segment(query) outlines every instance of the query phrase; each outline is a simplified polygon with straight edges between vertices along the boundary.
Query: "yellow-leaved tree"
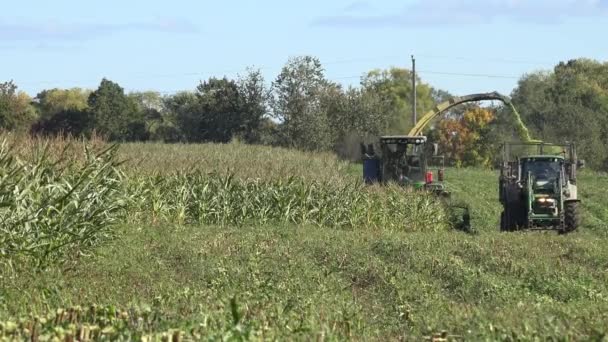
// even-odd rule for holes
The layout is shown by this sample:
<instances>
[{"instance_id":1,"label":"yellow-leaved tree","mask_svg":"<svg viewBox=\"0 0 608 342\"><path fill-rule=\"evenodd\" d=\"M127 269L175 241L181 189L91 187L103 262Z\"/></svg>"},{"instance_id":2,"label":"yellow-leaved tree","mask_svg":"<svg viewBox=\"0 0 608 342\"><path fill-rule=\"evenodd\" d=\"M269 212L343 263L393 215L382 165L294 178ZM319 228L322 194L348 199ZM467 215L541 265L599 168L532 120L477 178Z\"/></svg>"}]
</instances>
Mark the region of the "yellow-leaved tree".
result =
<instances>
[{"instance_id":1,"label":"yellow-leaved tree","mask_svg":"<svg viewBox=\"0 0 608 342\"><path fill-rule=\"evenodd\" d=\"M485 140L490 130L489 125L494 120L495 116L492 110L486 108L476 107L468 109L461 117L443 119L438 126L438 141L440 149L444 152L447 158L458 166L490 166L492 159L492 151L489 142Z\"/></svg>"}]
</instances>

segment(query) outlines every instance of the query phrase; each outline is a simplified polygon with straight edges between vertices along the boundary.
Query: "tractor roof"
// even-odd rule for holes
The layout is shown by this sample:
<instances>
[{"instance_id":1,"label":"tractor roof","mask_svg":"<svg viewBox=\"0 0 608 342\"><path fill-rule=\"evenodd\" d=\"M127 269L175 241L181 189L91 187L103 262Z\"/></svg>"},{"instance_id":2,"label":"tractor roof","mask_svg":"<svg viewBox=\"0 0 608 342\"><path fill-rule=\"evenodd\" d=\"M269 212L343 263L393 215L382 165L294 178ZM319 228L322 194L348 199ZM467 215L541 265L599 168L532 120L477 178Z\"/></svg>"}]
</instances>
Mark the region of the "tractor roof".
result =
<instances>
[{"instance_id":1,"label":"tractor roof","mask_svg":"<svg viewBox=\"0 0 608 342\"><path fill-rule=\"evenodd\" d=\"M532 159L539 160L556 159L563 160L565 159L564 156L558 155L528 155L530 156L526 156L519 158L522 160L527 160Z\"/></svg>"}]
</instances>

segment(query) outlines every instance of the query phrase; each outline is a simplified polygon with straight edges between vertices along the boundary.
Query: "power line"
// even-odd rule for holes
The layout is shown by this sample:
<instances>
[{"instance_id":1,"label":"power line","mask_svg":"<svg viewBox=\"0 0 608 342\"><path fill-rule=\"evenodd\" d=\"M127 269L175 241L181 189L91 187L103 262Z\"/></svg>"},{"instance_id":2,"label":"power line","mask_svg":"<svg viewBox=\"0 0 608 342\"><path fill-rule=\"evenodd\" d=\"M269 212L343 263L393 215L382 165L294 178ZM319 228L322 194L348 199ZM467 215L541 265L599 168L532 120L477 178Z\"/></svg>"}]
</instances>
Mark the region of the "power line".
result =
<instances>
[{"instance_id":1,"label":"power line","mask_svg":"<svg viewBox=\"0 0 608 342\"><path fill-rule=\"evenodd\" d=\"M543 61L538 61L513 59L497 58L486 58L454 56L433 55L417 54L418 55L426 58L439 59L446 59L467 61L474 62L486 62L508 64L518 64L537 65L541 65L552 64L555 62Z\"/></svg>"},{"instance_id":2,"label":"power line","mask_svg":"<svg viewBox=\"0 0 608 342\"><path fill-rule=\"evenodd\" d=\"M482 74L472 73L457 73L451 72L435 71L423 70L417 72L422 73L430 74L443 75L458 76L475 77L496 78L514 79L518 79L521 78L517 76L503 75Z\"/></svg>"},{"instance_id":3,"label":"power line","mask_svg":"<svg viewBox=\"0 0 608 342\"><path fill-rule=\"evenodd\" d=\"M130 76L130 78L145 79L170 78L219 75L237 74L241 72L246 72L248 68L242 69L235 69L226 70L190 72L178 73L156 74L138 74ZM416 54L419 56L427 58L434 58L471 61L485 61L497 63L524 64L551 64L548 62L501 59L493 59L473 58L457 56L444 56L436 55ZM358 58L337 60L321 63L324 65L339 65L356 63L361 62L369 62L390 59L398 59L398 56L379 56L367 58ZM89 79L85 80L70 80L50 81L20 82L20 84L28 86L36 86L57 84L64 83L89 83L98 82L100 79ZM442 72L429 70L427 71L419 71L429 74L441 74L459 76L501 78L519 78L515 76L477 74L469 74L449 72ZM255 66L252 68L262 70L277 69L276 67L260 66ZM361 76L346 76L339 79L356 78Z\"/></svg>"},{"instance_id":4,"label":"power line","mask_svg":"<svg viewBox=\"0 0 608 342\"><path fill-rule=\"evenodd\" d=\"M467 73L447 72L443 71L423 70L417 70L416 72L419 74L447 75L450 76L474 77L487 78L493 78L516 79L521 78L517 76L505 75L484 74L478 73ZM345 80L350 79L361 78L366 75L360 75L358 76L348 76L330 77L331 80Z\"/></svg>"},{"instance_id":5,"label":"power line","mask_svg":"<svg viewBox=\"0 0 608 342\"><path fill-rule=\"evenodd\" d=\"M227 76L231 74L238 74L242 72L246 72L250 69L257 70L263 70L278 69L273 67L263 66L252 66L244 69L231 69L219 71L207 71L160 74L144 74L142 73L130 76L128 78L139 79L172 78L199 76L197 77L210 77L216 75L222 75ZM519 76L478 73L466 73L445 71L429 70L419 70L418 74L440 75L462 77L495 78L502 79L519 79ZM19 82L20 85L31 86L53 85L69 83L73 84L94 83L99 82L100 78L96 79L80 80L45 81L29 82ZM323 63L323 65L335 65L346 64L392 58L397 58L394 56L383 56L371 58L359 58L336 60ZM495 59L490 61L509 63L528 64L540 63L542 62L523 61L500 59ZM444 58L449 59L476 60L465 57L452 56L418 55L428 58ZM330 80L338 80L361 79L365 73L359 75L334 77ZM169 94L173 94L181 91L163 91L160 93Z\"/></svg>"},{"instance_id":6,"label":"power line","mask_svg":"<svg viewBox=\"0 0 608 342\"><path fill-rule=\"evenodd\" d=\"M426 70L417 71L418 74L428 74L437 75L452 76L467 77L488 78L511 79L517 79L521 78L517 76L503 75L486 74L476 73L462 73L439 71ZM362 74L360 75L345 76L331 77L326 78L331 81L335 81L357 79L362 79L366 74ZM186 90L157 91L156 92L164 95L168 95L191 90L186 89Z\"/></svg>"}]
</instances>

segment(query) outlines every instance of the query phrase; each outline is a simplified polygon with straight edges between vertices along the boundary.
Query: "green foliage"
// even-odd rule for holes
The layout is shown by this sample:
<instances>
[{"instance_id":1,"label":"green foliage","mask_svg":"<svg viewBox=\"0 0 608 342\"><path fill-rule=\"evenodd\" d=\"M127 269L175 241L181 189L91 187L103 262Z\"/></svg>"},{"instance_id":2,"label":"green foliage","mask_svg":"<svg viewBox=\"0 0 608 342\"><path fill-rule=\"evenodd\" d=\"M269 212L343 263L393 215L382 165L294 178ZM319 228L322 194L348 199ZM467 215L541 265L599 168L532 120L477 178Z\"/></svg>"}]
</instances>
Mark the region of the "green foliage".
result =
<instances>
[{"instance_id":1,"label":"green foliage","mask_svg":"<svg viewBox=\"0 0 608 342\"><path fill-rule=\"evenodd\" d=\"M193 113L197 110L197 96L192 92L179 92L174 95L165 99L165 106L167 109L167 121L173 124L178 133L179 139L180 140L190 141L190 139L195 139L199 133L197 129L197 120Z\"/></svg>"},{"instance_id":2,"label":"green foliage","mask_svg":"<svg viewBox=\"0 0 608 342\"><path fill-rule=\"evenodd\" d=\"M252 70L234 80L212 78L201 83L194 93L184 92L164 97L156 92L142 92L125 95L121 86L105 79L93 93L79 88L43 90L33 102L25 93L19 93L12 82L3 83L0 88L0 128L8 130L29 130L35 134L91 135L95 130L108 139L121 141L150 140L168 142L228 142L236 139L243 142L292 147L310 151L333 150L346 159L359 159L358 146L361 141L370 142L380 134L405 134L412 125L411 108L411 71L404 69L373 70L363 76L360 87L346 89L326 79L323 67L318 59L308 56L290 58L273 83L271 89L266 89L260 70ZM603 143L608 136L608 75L606 64L586 59L579 59L559 64L552 72L537 72L523 76L513 94L513 99L523 118L531 127L534 136L547 141L558 142L569 140L577 142L581 154L592 168L604 168L608 163L608 147ZM483 140L484 153L475 152L467 163L486 163L488 154L496 154L501 141L515 139L513 132L514 126L521 137L527 130L514 121L507 108L500 108ZM446 100L451 94L418 81L417 95L418 111L421 116L436 103ZM450 112L450 117L461 116L467 107L459 107Z\"/></svg>"},{"instance_id":3,"label":"green foliage","mask_svg":"<svg viewBox=\"0 0 608 342\"><path fill-rule=\"evenodd\" d=\"M151 91L146 91L144 92L132 92L128 94L128 97L132 99L136 104L138 106L138 110L145 113L146 118L155 119L159 118L164 110L165 111L163 98L159 92Z\"/></svg>"},{"instance_id":4,"label":"green foliage","mask_svg":"<svg viewBox=\"0 0 608 342\"><path fill-rule=\"evenodd\" d=\"M389 134L406 134L413 125L413 120L412 105L413 101L412 94L412 76L411 71L404 69L396 68L392 68L387 70L375 70L371 71L364 76L361 82L362 87L367 91L373 92L382 98L384 106L380 110L384 115L388 116L388 120L382 120L385 125L383 132ZM431 109L435 103L434 96L441 96L442 93L434 92L430 86L423 83L417 76L417 112L420 118L427 111Z\"/></svg>"},{"instance_id":5,"label":"green foliage","mask_svg":"<svg viewBox=\"0 0 608 342\"><path fill-rule=\"evenodd\" d=\"M247 143L262 143L264 138L262 128L267 119L268 120L267 116L269 111L267 105L270 95L270 93L265 84L265 81L260 70L249 69L246 75L238 78L237 83L242 103L241 114L239 123L239 127L237 136Z\"/></svg>"},{"instance_id":6,"label":"green foliage","mask_svg":"<svg viewBox=\"0 0 608 342\"><path fill-rule=\"evenodd\" d=\"M370 90L355 88L350 88L344 91L336 87L335 91L326 93L324 97L335 103L328 112L328 116L333 140L333 150L340 156L345 159L356 160L360 160L360 143L363 141L370 141L386 132L389 119L388 112L384 110L388 104L387 100L383 98L379 93Z\"/></svg>"},{"instance_id":7,"label":"green foliage","mask_svg":"<svg viewBox=\"0 0 608 342\"><path fill-rule=\"evenodd\" d=\"M526 75L520 81L512 96L516 107L520 110L523 119L542 140L553 142L573 141L577 143L579 152L582 158L586 159L592 168L604 168L608 163L608 147L605 143L608 136L608 64L584 59L578 59L557 65L552 72L543 72Z\"/></svg>"},{"instance_id":8,"label":"green foliage","mask_svg":"<svg viewBox=\"0 0 608 342\"><path fill-rule=\"evenodd\" d=\"M225 78L221 79L212 78L200 84L195 93L181 92L165 100L166 113L160 116L165 124L155 132L165 137L161 140L175 141L179 139L191 142L218 142L225 143L235 138L240 138L246 142L253 143L260 141L259 129L266 112L266 102L268 94L261 73L255 70L250 70L248 74L236 81Z\"/></svg>"},{"instance_id":9,"label":"green foliage","mask_svg":"<svg viewBox=\"0 0 608 342\"><path fill-rule=\"evenodd\" d=\"M134 141L147 140L144 120L141 112L139 112L135 102L124 94L124 90L117 84L104 78L97 90L93 91L88 98L88 105L93 122L93 126L98 133L112 141Z\"/></svg>"},{"instance_id":10,"label":"green foliage","mask_svg":"<svg viewBox=\"0 0 608 342\"><path fill-rule=\"evenodd\" d=\"M386 71L375 70L363 77L360 88L350 88L346 90L326 80L321 63L313 57L291 58L273 84L273 96L271 102L274 116L281 122L278 127L279 139L283 145L309 150L327 150L331 148L342 156L351 159L358 158L359 142L384 134L405 134L412 125L411 106L411 75L408 70L394 68ZM444 96L422 82L418 88L418 111L422 114L434 105L433 96Z\"/></svg>"},{"instance_id":11,"label":"green foliage","mask_svg":"<svg viewBox=\"0 0 608 342\"><path fill-rule=\"evenodd\" d=\"M215 339L240 333L252 339L292 340L331 339L392 340L396 339L417 340L445 331L448 336L467 340L544 339L600 340L606 333L606 273L601 271L608 259L604 246L605 238L587 234L566 238L555 235L486 233L475 236L453 232L411 233L368 230L336 230L304 226L257 226L236 228L209 226L125 225L123 238L104 248L98 259L86 259L69 272L48 271L37 275L22 274L11 282L0 284L4 307L1 320L14 322L18 329L21 316L25 327L36 315L47 319L47 332L53 333L56 325L66 334L83 326L114 327L113 332L136 338L139 334L161 336L164 331L181 331L186 339L191 333L200 334L198 339ZM78 302L86 308L98 302L96 320L84 308L72 327L68 323L70 309L64 309L64 323L52 324L57 314L47 308L68 308Z\"/></svg>"},{"instance_id":12,"label":"green foliage","mask_svg":"<svg viewBox=\"0 0 608 342\"><path fill-rule=\"evenodd\" d=\"M254 137L256 144L268 146L280 146L279 131L279 124L272 120L271 118L266 117L262 119L261 118L258 128L255 132ZM247 141L247 137L245 137L245 141Z\"/></svg>"},{"instance_id":13,"label":"green foliage","mask_svg":"<svg viewBox=\"0 0 608 342\"><path fill-rule=\"evenodd\" d=\"M4 129L13 129L15 125L14 120L13 105L16 94L17 86L11 81L0 84L0 123L0 127Z\"/></svg>"},{"instance_id":14,"label":"green foliage","mask_svg":"<svg viewBox=\"0 0 608 342\"><path fill-rule=\"evenodd\" d=\"M310 56L290 58L273 83L273 95L271 102L273 116L281 122L280 129L280 137L281 145L293 147L305 150L328 150L331 145L331 140L329 122L326 109L322 107L320 98L323 92L332 90L335 86L325 79L323 67L318 59Z\"/></svg>"},{"instance_id":15,"label":"green foliage","mask_svg":"<svg viewBox=\"0 0 608 342\"><path fill-rule=\"evenodd\" d=\"M0 129L5 130L12 130L27 131L38 115L35 109L31 104L31 100L29 96L22 92L17 92L17 86L11 81L8 82L0 83Z\"/></svg>"},{"instance_id":16,"label":"green foliage","mask_svg":"<svg viewBox=\"0 0 608 342\"><path fill-rule=\"evenodd\" d=\"M383 189L368 189L359 183L339 185L310 181L306 182L296 178L281 179L273 181L238 181L231 175L208 175L199 172L130 180L129 191L135 199L130 209L136 222L148 218L154 221L199 224L212 224L235 226L269 224L306 224L327 227L346 228L367 227L373 229L404 230L411 231L448 229L447 219L442 207L433 197L425 194L408 192L397 186Z\"/></svg>"},{"instance_id":17,"label":"green foliage","mask_svg":"<svg viewBox=\"0 0 608 342\"><path fill-rule=\"evenodd\" d=\"M261 162L268 163L268 149L257 148L234 144L235 154L231 158L224 148L218 146L216 157L231 161L232 165L221 165L223 170L236 166L237 161L243 163L237 176L210 173L210 169L200 168L185 172L173 172L156 164L157 170L146 174L138 173L142 165L136 160L124 165L126 176L117 170L118 165L115 161L116 147L111 147L97 154L87 150L81 158L76 158L69 144L59 151L34 140L29 151L14 152L5 147L0 152L0 168L2 175L0 186L0 202L3 206L0 215L2 248L0 252L11 266L20 259L31 260L42 266L66 261L66 254L79 255L85 253L110 236L112 226L128 211L130 222L178 222L184 224L219 224L225 226L282 223L307 224L338 228L353 228L365 226L381 229L418 231L447 229L447 220L442 207L430 197L423 194L407 192L397 186L384 189L367 189L357 182L343 181L335 166L341 165L333 158L333 167L323 157L301 154L292 156L291 163L297 162L290 171L275 174ZM220 166L212 160L214 146L200 152L207 160L207 165ZM317 176L325 168L330 169L335 175ZM174 154L168 163L180 162ZM255 149L260 157L260 163L255 163ZM265 175L266 179L253 179L255 175ZM135 156L142 157L141 145ZM307 174L303 169L317 166ZM290 161L289 151L283 160ZM316 161L307 163L306 157ZM71 160L64 159L72 154ZM171 154L161 154L163 158Z\"/></svg>"},{"instance_id":18,"label":"green foliage","mask_svg":"<svg viewBox=\"0 0 608 342\"><path fill-rule=\"evenodd\" d=\"M51 135L56 136L62 134L76 136L89 135L92 128L91 116L88 111L88 98L91 92L80 88L64 89L59 89L55 88L50 90L45 90L39 93L36 97L36 106L40 114L37 122L30 129L31 133L38 135Z\"/></svg>"},{"instance_id":19,"label":"green foliage","mask_svg":"<svg viewBox=\"0 0 608 342\"><path fill-rule=\"evenodd\" d=\"M83 111L75 109L66 109L56 113L46 119L42 119L37 122L31 127L30 132L36 135L45 135L56 136L60 135L83 136L89 135L91 130L91 120L90 113L85 110Z\"/></svg>"},{"instance_id":20,"label":"green foliage","mask_svg":"<svg viewBox=\"0 0 608 342\"><path fill-rule=\"evenodd\" d=\"M223 142L229 142L235 134L240 133L241 129L241 125L245 124L242 117L244 114L244 100L241 96L237 83L226 78L220 79L211 78L198 86L196 94L197 100L196 111L190 114L194 116L190 121L197 127L197 135L188 141Z\"/></svg>"},{"instance_id":21,"label":"green foliage","mask_svg":"<svg viewBox=\"0 0 608 342\"><path fill-rule=\"evenodd\" d=\"M183 92L164 97L156 92L138 92L126 95L120 85L104 79L95 92L79 89L53 89L42 91L33 102L25 93L18 92L15 84L7 82L0 85L0 129L30 131L35 134L90 136L95 131L111 141L217 142L224 143L235 140L248 143L290 147L311 151L335 151L344 159L360 159L359 142L370 143L381 134L405 134L412 125L412 104L411 71L398 68L370 71L362 77L360 87L345 89L327 79L319 59L309 56L290 58L268 90L259 70L251 70L235 79L211 78L201 83L194 92ZM578 59L557 65L553 71L527 74L520 81L512 96L524 122L530 125L533 137L552 142L575 141L578 145L581 156L589 161L588 165L595 169L608 168L608 146L604 143L608 137L608 64L586 59ZM465 164L489 164L489 155L496 155L502 140L527 139L528 130L509 108L498 108L495 118L466 161L458 160ZM449 99L450 93L432 87L418 79L417 97L418 113L422 116L437 103ZM462 106L449 111L448 118L461 117L469 106ZM438 139L439 133L431 131L432 139Z\"/></svg>"},{"instance_id":22,"label":"green foliage","mask_svg":"<svg viewBox=\"0 0 608 342\"><path fill-rule=\"evenodd\" d=\"M88 98L91 92L80 88L64 89L53 88L55 89L44 90L36 96L37 104L40 114L40 119L48 119L61 112L66 111L85 111L88 107Z\"/></svg>"},{"instance_id":23,"label":"green foliage","mask_svg":"<svg viewBox=\"0 0 608 342\"><path fill-rule=\"evenodd\" d=\"M315 153L283 148L254 145L232 142L228 144L174 144L152 143L134 143L122 144L118 152L119 159L126 162L120 166L122 170L130 176L137 177L143 175L157 175L168 176L182 172L197 173L233 174L237 179L244 180L259 179L265 181L272 181L289 178L293 176L310 182L315 181L338 184L353 182L360 177L358 175L345 179L344 174L349 167L349 163L339 160L334 154L327 152ZM27 142L18 142L26 146Z\"/></svg>"},{"instance_id":24,"label":"green foliage","mask_svg":"<svg viewBox=\"0 0 608 342\"><path fill-rule=\"evenodd\" d=\"M57 159L49 155L47 146L39 150L30 161L15 157L5 142L0 148L0 265L14 266L16 261L21 259L30 260L39 266L45 266L58 262L64 262L82 255L111 236L111 227L120 219L125 202L119 190L121 179L114 160L115 146L96 153L86 149L83 160L79 163L66 161L67 154L62 155Z\"/></svg>"},{"instance_id":25,"label":"green foliage","mask_svg":"<svg viewBox=\"0 0 608 342\"><path fill-rule=\"evenodd\" d=\"M168 124L165 117L166 110L164 100L160 93L152 91L147 91L145 92L133 92L128 94L128 98L136 104L137 110L143 118L145 131L143 134L148 136L149 140L168 140L164 131ZM142 130L142 125L138 128Z\"/></svg>"}]
</instances>

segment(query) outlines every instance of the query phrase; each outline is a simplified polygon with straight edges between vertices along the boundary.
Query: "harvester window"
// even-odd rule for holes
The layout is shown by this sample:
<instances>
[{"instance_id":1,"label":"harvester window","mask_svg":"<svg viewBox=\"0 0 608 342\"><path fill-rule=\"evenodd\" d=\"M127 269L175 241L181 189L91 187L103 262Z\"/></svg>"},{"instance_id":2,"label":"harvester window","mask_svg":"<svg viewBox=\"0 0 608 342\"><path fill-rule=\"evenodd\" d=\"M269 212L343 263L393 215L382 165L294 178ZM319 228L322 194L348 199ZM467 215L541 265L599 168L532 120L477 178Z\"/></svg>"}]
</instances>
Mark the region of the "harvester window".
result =
<instances>
[{"instance_id":1,"label":"harvester window","mask_svg":"<svg viewBox=\"0 0 608 342\"><path fill-rule=\"evenodd\" d=\"M408 161L408 165L419 168L420 166L420 158L417 156L409 156L407 157Z\"/></svg>"}]
</instances>

